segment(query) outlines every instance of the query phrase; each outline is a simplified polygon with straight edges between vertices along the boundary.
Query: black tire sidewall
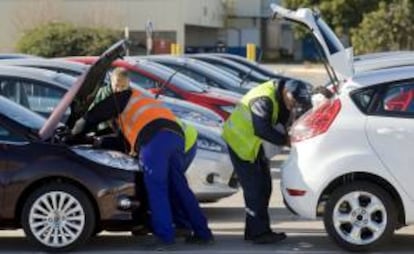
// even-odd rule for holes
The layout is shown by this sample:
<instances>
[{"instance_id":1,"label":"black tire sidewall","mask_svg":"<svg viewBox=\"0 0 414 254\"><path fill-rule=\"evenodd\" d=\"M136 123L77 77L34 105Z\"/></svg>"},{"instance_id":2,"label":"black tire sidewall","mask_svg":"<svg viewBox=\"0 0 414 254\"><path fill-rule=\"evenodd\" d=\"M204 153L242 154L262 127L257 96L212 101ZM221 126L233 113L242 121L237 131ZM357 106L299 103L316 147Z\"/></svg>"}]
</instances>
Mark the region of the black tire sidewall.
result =
<instances>
[{"instance_id":1,"label":"black tire sidewall","mask_svg":"<svg viewBox=\"0 0 414 254\"><path fill-rule=\"evenodd\" d=\"M64 252L69 251L84 244L91 236L95 230L96 220L95 212L93 207L91 201L84 192L74 185L65 183L59 183L49 183L38 188L33 193L28 196L23 205L21 216L21 221L22 227L25 233L28 240L41 249L46 251L55 252ZM84 227L82 232L79 236L75 241L68 245L63 247L57 248L50 247L43 244L34 236L31 230L29 223L29 217L30 211L35 201L41 196L49 192L53 192L54 191L60 191L69 194L75 198L81 205L84 211L85 215L85 222Z\"/></svg>"},{"instance_id":2,"label":"black tire sidewall","mask_svg":"<svg viewBox=\"0 0 414 254\"><path fill-rule=\"evenodd\" d=\"M324 217L324 222L325 228L329 236L341 247L350 251L366 251L374 248L382 244L391 238L396 228L397 222L397 216L398 212L391 196L382 188L379 185L368 182L358 181L341 186L334 191L330 196L325 208ZM337 202L345 195L354 191L361 191L370 193L377 197L384 204L387 214L387 225L382 235L375 241L366 245L356 245L348 242L341 237L334 227L333 218L333 213Z\"/></svg>"}]
</instances>

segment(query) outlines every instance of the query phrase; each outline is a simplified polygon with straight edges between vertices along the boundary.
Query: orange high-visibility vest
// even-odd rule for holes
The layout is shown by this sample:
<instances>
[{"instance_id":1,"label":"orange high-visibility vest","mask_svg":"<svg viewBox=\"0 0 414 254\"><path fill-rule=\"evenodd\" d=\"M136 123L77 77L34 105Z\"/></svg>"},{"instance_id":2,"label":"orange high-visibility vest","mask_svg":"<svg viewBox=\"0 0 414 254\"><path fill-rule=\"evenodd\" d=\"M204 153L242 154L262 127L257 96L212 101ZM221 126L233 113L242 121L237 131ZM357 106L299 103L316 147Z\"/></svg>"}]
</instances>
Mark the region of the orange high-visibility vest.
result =
<instances>
[{"instance_id":1,"label":"orange high-visibility vest","mask_svg":"<svg viewBox=\"0 0 414 254\"><path fill-rule=\"evenodd\" d=\"M155 99L149 97L135 90L132 90L132 93L127 105L123 111L120 115L118 119L118 123L124 136L127 140L131 148L131 152L134 152L137 138L144 127L151 122L155 120L162 119L170 120L176 122L177 119L173 112L167 108L159 101Z\"/></svg>"}]
</instances>

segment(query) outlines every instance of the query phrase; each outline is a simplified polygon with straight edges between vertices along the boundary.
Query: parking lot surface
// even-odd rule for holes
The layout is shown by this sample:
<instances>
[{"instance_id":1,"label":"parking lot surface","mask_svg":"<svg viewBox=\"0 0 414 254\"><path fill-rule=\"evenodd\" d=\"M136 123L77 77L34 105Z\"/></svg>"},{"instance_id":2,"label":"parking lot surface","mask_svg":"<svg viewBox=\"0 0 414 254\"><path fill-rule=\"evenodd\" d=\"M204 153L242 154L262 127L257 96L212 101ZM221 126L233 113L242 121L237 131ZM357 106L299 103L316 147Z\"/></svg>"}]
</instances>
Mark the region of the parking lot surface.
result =
<instances>
[{"instance_id":1,"label":"parking lot surface","mask_svg":"<svg viewBox=\"0 0 414 254\"><path fill-rule=\"evenodd\" d=\"M224 199L217 203L203 204L203 208L216 237L216 244L209 246L200 246L188 245L179 239L176 244L168 249L169 253L213 253L220 254L255 253L345 253L329 240L324 230L322 222L318 221L307 221L293 215L283 206L279 188L279 181L277 172L274 173L273 192L270 211L272 220L272 226L274 230L283 231L288 234L288 239L276 245L253 245L243 240L244 215L243 200L241 192L229 198ZM149 244L150 240L148 237L133 237L128 233L112 233L104 232L79 249L79 253L147 253L157 249ZM34 248L27 242L21 230L15 231L0 231L0 253L34 253ZM399 231L389 244L380 249L376 253L411 253L414 239L414 227L408 227Z\"/></svg>"}]
</instances>

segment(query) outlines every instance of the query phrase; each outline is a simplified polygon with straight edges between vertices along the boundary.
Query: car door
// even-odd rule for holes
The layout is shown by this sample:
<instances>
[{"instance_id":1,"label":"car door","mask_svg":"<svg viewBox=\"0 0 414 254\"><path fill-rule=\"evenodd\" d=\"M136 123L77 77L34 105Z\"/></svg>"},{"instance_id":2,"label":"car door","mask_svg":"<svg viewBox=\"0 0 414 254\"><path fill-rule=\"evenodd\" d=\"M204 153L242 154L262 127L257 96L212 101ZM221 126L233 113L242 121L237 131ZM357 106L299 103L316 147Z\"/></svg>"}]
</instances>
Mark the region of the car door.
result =
<instances>
[{"instance_id":1,"label":"car door","mask_svg":"<svg viewBox=\"0 0 414 254\"><path fill-rule=\"evenodd\" d=\"M6 128L3 124L0 123L0 207L4 207L5 201L5 194L7 190L7 186L9 182L10 177L15 169L25 163L21 163L25 153L22 153L20 157L16 158L13 152L16 146L23 146L29 143L23 138L23 137L13 132L10 128ZM0 209L0 218L2 218L4 209Z\"/></svg>"},{"instance_id":2,"label":"car door","mask_svg":"<svg viewBox=\"0 0 414 254\"><path fill-rule=\"evenodd\" d=\"M403 187L412 199L414 199L414 186L413 182L414 176L414 157L413 153L414 141L414 80L397 84L391 84L385 87L380 93L370 115L367 121L366 131L370 143L379 158L388 170Z\"/></svg>"},{"instance_id":3,"label":"car door","mask_svg":"<svg viewBox=\"0 0 414 254\"><path fill-rule=\"evenodd\" d=\"M6 136L8 135L8 131L1 126L0 127L0 207L3 207L4 184L4 174L7 170L8 162L8 158L7 145L3 143L5 141L1 140ZM0 211L0 218L2 217L1 214L1 208Z\"/></svg>"}]
</instances>

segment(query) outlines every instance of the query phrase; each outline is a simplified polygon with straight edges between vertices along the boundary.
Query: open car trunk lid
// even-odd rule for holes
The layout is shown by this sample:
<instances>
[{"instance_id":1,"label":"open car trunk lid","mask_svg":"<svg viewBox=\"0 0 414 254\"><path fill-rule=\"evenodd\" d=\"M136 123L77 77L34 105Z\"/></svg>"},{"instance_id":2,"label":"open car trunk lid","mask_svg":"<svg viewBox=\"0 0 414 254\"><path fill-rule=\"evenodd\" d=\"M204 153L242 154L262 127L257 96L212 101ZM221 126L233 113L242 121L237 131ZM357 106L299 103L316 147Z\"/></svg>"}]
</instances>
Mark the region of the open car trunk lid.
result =
<instances>
[{"instance_id":1,"label":"open car trunk lid","mask_svg":"<svg viewBox=\"0 0 414 254\"><path fill-rule=\"evenodd\" d=\"M318 44L319 44L328 63L332 68L339 79L346 79L353 76L354 72L353 67L353 49L351 48L346 49L336 35L320 16L319 14L308 8L300 8L295 11L284 8L276 4L271 4L271 7L274 17L290 21L304 26L311 31Z\"/></svg>"}]
</instances>

